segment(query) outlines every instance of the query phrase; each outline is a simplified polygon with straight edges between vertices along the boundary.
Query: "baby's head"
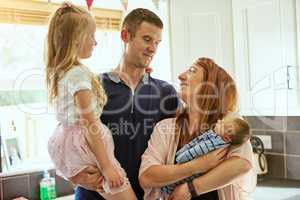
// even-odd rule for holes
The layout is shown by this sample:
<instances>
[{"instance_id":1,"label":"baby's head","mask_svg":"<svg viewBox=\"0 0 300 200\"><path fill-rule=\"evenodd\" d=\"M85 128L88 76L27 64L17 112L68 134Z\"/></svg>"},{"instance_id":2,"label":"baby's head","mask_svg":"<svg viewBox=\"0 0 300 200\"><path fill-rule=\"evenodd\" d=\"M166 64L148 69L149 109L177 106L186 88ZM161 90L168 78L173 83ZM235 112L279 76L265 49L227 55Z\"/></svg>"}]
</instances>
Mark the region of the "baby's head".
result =
<instances>
[{"instance_id":1,"label":"baby's head","mask_svg":"<svg viewBox=\"0 0 300 200\"><path fill-rule=\"evenodd\" d=\"M234 145L242 144L243 143L249 139L251 135L250 127L247 121L244 120L236 117L226 117L223 119L218 121L214 129L216 133L216 134L221 135L226 142L229 142Z\"/></svg>"}]
</instances>

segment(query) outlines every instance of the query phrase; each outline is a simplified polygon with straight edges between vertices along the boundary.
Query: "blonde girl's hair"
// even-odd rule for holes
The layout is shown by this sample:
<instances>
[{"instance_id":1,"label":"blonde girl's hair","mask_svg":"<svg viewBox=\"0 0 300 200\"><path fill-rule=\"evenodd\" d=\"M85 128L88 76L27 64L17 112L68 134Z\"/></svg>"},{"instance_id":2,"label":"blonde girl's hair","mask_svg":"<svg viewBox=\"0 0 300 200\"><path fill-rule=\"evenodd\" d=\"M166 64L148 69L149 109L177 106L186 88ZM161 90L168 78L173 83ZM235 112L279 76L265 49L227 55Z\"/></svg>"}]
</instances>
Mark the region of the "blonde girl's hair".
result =
<instances>
[{"instance_id":1,"label":"blonde girl's hair","mask_svg":"<svg viewBox=\"0 0 300 200\"><path fill-rule=\"evenodd\" d=\"M88 31L94 22L93 18L88 11L84 9L69 3L63 3L61 7L56 10L50 20L47 37L46 56L46 83L47 85L49 102L52 104L58 93L58 81L62 79L63 77L73 66L80 65L80 59L78 55L80 45L84 43L85 39L88 35ZM98 103L103 106L106 102L107 98L105 92L96 75L90 72L92 79L91 83L93 92L97 98Z\"/></svg>"}]
</instances>

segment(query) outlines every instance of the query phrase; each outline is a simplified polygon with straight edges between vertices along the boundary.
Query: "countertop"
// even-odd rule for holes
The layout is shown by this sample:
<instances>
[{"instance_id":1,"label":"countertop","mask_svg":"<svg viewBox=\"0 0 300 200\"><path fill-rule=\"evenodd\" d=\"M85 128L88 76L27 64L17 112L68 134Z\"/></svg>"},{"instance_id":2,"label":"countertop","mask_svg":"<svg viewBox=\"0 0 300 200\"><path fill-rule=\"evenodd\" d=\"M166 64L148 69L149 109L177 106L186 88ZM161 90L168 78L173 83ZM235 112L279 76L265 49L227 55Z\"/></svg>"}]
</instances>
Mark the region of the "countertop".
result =
<instances>
[{"instance_id":1,"label":"countertop","mask_svg":"<svg viewBox=\"0 0 300 200\"><path fill-rule=\"evenodd\" d=\"M255 200L299 200L300 198L300 181L296 181L283 179L265 179L263 180L258 182L256 189L251 195L252 199Z\"/></svg>"},{"instance_id":2,"label":"countertop","mask_svg":"<svg viewBox=\"0 0 300 200\"><path fill-rule=\"evenodd\" d=\"M57 200L74 200L74 195L67 195L69 196L65 196L57 198L55 199Z\"/></svg>"}]
</instances>

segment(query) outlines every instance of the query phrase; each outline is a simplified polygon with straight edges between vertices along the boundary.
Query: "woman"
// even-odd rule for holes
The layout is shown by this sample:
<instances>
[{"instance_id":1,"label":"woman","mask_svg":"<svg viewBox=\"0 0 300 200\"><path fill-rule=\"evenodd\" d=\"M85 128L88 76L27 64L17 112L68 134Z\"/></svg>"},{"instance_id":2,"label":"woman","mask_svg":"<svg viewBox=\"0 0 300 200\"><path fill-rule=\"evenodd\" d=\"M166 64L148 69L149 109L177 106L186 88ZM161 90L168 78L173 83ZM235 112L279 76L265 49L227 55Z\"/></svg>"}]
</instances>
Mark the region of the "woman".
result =
<instances>
[{"instance_id":1,"label":"woman","mask_svg":"<svg viewBox=\"0 0 300 200\"><path fill-rule=\"evenodd\" d=\"M249 193L254 190L256 183L256 175L253 168L253 160L252 149L249 141L240 146L233 148L216 150L189 162L182 164L174 164L175 156L176 151L196 137L210 128L220 119L227 115L234 114L237 110L237 92L235 84L230 75L208 58L200 58L185 72L179 76L181 83L180 96L186 105L178 111L176 118L166 119L157 124L149 142L148 147L142 157L139 179L141 184L145 191L145 199L150 200L159 198L177 200L191 199L228 200L243 200L249 198ZM160 187L173 183L190 176L196 173L203 173L204 175L189 182L178 186L170 196L163 195L160 191Z\"/></svg>"}]
</instances>

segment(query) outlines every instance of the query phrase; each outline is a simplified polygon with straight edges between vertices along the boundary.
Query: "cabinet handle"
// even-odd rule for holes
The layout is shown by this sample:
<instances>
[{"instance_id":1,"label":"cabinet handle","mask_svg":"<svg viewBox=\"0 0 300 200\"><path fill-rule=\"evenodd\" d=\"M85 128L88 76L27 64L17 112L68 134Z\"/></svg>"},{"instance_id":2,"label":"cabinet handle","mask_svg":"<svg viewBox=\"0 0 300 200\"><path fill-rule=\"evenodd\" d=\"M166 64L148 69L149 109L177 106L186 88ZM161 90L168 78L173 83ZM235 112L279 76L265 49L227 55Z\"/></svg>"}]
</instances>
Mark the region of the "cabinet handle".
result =
<instances>
[{"instance_id":1,"label":"cabinet handle","mask_svg":"<svg viewBox=\"0 0 300 200\"><path fill-rule=\"evenodd\" d=\"M292 73L291 75L290 70L292 68L297 68L295 66L287 65L287 88L288 90L292 90L293 88L291 86L291 77Z\"/></svg>"}]
</instances>

